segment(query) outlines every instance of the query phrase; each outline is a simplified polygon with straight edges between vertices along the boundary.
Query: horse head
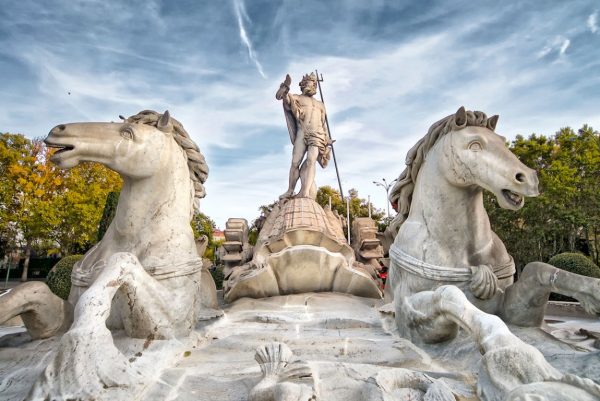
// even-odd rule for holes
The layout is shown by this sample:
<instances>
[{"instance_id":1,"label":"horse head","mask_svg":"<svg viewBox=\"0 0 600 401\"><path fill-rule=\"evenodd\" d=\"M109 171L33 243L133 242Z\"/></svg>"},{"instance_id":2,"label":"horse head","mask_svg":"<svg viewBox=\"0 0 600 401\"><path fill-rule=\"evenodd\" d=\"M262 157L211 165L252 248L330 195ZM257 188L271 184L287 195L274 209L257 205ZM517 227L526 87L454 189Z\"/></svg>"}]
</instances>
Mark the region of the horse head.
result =
<instances>
[{"instance_id":1,"label":"horse head","mask_svg":"<svg viewBox=\"0 0 600 401\"><path fill-rule=\"evenodd\" d=\"M189 262L193 265L199 260L190 224L194 206L199 207L193 200L205 197L204 184L209 170L199 148L191 139L181 124L166 112L162 114L146 110L117 123L111 122L75 123L58 125L51 130L45 141L46 145L59 149L51 157L51 161L62 168L72 168L83 162L98 162L119 173L124 179L115 217L101 242L89 252L73 273L81 284L89 285L113 253L128 252L134 254L148 271L155 275L171 273L170 268L180 269Z\"/></svg>"},{"instance_id":2,"label":"horse head","mask_svg":"<svg viewBox=\"0 0 600 401\"><path fill-rule=\"evenodd\" d=\"M161 157L172 139L171 131L173 127L170 116L167 110L160 118L156 126L127 120L119 123L80 123L60 124L53 128L45 140L46 145L58 149L51 157L51 161L62 168L71 168L85 161L101 163L125 177L140 178L151 176L160 168Z\"/></svg>"},{"instance_id":3,"label":"horse head","mask_svg":"<svg viewBox=\"0 0 600 401\"><path fill-rule=\"evenodd\" d=\"M397 234L413 209L430 208L437 215L442 215L451 209L454 214L459 205L467 207L471 215L477 210L478 214L485 213L481 196L470 196L476 194L475 190L486 189L495 195L501 207L514 210L520 209L524 203L524 196L538 196L538 181L536 172L523 164L517 158L507 147L505 138L495 133L498 116L487 117L485 113L478 111L467 111L461 106L456 113L443 118L432 125L425 136L420 139L409 151L406 157L406 168L398 178L389 195L389 199L398 213L386 231L385 236L386 243L392 243ZM476 206L466 206L466 202L477 202ZM413 204L414 197L419 199Z\"/></svg>"},{"instance_id":4,"label":"horse head","mask_svg":"<svg viewBox=\"0 0 600 401\"><path fill-rule=\"evenodd\" d=\"M524 203L524 197L538 196L538 180L536 172L523 164L506 146L506 139L494 132L498 119L498 115L488 118L482 112L467 112L462 106L454 115L454 127L437 144L445 149L440 152L439 171L451 184L461 187L469 187L476 186L481 187L493 193L496 197L500 206L507 209L516 210L520 209Z\"/></svg>"}]
</instances>

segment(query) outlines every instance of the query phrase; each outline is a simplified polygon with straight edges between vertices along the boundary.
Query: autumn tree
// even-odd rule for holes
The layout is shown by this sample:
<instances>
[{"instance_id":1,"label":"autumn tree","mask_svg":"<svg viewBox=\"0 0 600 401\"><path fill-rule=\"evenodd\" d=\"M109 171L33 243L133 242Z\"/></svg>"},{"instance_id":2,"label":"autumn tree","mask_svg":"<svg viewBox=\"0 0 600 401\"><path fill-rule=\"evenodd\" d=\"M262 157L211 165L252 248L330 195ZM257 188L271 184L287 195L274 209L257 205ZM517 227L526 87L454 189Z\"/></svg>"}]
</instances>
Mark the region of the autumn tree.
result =
<instances>
[{"instance_id":1,"label":"autumn tree","mask_svg":"<svg viewBox=\"0 0 600 401\"><path fill-rule=\"evenodd\" d=\"M24 136L5 133L0 135L0 242L2 245L2 253L5 254L17 246L18 238L18 229L15 222L13 221L14 207L17 201L16 186L16 178L15 169L26 163L25 159L30 145L28 140Z\"/></svg>"},{"instance_id":2,"label":"autumn tree","mask_svg":"<svg viewBox=\"0 0 600 401\"><path fill-rule=\"evenodd\" d=\"M53 151L45 146L40 139L30 140L22 135L5 133L0 135L0 240L8 250L23 252L25 259L22 279L26 280L29 258L33 251L47 254L57 252L65 254L84 251L93 244L104 201L108 192L120 187L120 179L117 174L98 164L85 163L70 170L62 170L52 164L49 159Z\"/></svg>"},{"instance_id":3,"label":"autumn tree","mask_svg":"<svg viewBox=\"0 0 600 401\"><path fill-rule=\"evenodd\" d=\"M21 135L3 134L0 139L0 168L3 172L1 180L2 196L0 229L2 230L2 237L8 239L8 246L13 249L22 248L25 258L22 281L26 281L30 256L33 249L47 247L51 236L52 227L59 223L58 217L59 213L52 204L53 200L62 189L63 181L57 168L46 163L48 156L48 150L40 140L29 140Z\"/></svg>"},{"instance_id":4,"label":"autumn tree","mask_svg":"<svg viewBox=\"0 0 600 401\"><path fill-rule=\"evenodd\" d=\"M83 253L97 241L97 232L108 194L121 189L121 177L115 172L98 163L83 163L76 167L68 170L63 170L64 189L54 200L55 206L62 211L60 218L61 222L53 232L53 238L60 246L61 252L66 254Z\"/></svg>"}]
</instances>

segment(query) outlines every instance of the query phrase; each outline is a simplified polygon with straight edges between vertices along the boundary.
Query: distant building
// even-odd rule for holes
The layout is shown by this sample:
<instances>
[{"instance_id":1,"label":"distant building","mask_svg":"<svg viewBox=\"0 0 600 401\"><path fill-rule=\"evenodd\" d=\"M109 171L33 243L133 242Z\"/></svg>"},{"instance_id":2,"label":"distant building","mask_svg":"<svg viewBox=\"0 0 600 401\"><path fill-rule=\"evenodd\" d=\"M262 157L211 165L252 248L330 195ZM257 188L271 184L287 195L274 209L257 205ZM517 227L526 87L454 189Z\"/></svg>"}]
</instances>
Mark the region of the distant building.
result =
<instances>
[{"instance_id":1,"label":"distant building","mask_svg":"<svg viewBox=\"0 0 600 401\"><path fill-rule=\"evenodd\" d=\"M224 232L218 229L214 229L213 232L213 241L215 242L219 241L223 241L225 240L225 236Z\"/></svg>"}]
</instances>

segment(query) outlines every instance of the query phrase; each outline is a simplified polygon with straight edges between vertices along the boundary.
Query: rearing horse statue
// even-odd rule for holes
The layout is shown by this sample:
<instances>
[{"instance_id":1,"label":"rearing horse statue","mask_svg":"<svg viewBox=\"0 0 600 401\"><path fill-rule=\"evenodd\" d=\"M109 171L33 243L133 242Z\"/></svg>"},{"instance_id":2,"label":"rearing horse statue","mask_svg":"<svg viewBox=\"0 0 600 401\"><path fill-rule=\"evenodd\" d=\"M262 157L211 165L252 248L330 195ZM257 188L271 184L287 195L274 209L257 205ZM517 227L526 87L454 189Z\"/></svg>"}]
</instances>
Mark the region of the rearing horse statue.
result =
<instances>
[{"instance_id":1,"label":"rearing horse statue","mask_svg":"<svg viewBox=\"0 0 600 401\"><path fill-rule=\"evenodd\" d=\"M34 338L51 336L70 323L70 309L85 299L98 298L97 291L88 291L94 287L105 286L111 290L106 293L107 302L111 303L113 292L115 297L109 323L111 327L123 326L130 337L145 338L150 332L158 339L188 334L193 327L199 306L201 260L197 252L190 224L195 200L205 196L203 184L207 177L208 169L204 158L181 124L166 112L162 115L153 111L143 111L119 123L83 123L63 124L53 127L45 141L47 146L60 149L51 156L52 162L63 168L71 168L84 161L101 163L120 174L124 181L115 216L102 240L85 254L82 260L75 265L72 274L72 286L67 305L50 296L42 283L33 283L22 290L44 294L39 303L55 304L57 312L62 309L63 313L51 317L38 315L30 332ZM18 312L39 315L37 301L16 288L10 293L0 298L2 309L0 321L11 317ZM118 264L110 262L111 258L115 260L128 259L140 267L121 271ZM21 305L11 310L8 305L23 297L28 298L28 307ZM44 322L52 317L56 322Z\"/></svg>"},{"instance_id":2,"label":"rearing horse statue","mask_svg":"<svg viewBox=\"0 0 600 401\"><path fill-rule=\"evenodd\" d=\"M538 196L538 179L535 171L522 164L506 146L506 139L494 132L499 116L487 117L484 113L467 111L462 106L457 112L433 124L426 135L410 150L406 159L407 166L391 191L390 201L398 207L399 213L389 230L399 229L390 250L390 288L393 292L397 324L401 334L411 339L428 343L440 342L454 338L460 326L470 332L484 355L485 365L513 359L514 366L505 364L495 368L491 381L502 382L500 369L510 378L512 369L524 369L530 381L557 380L562 376L547 363L539 352L513 335L499 316L506 322L523 326L539 326L543 320L546 305L551 291L576 298L589 313L600 314L600 280L574 274L540 262L528 263L518 281L513 283L514 263L503 243L492 230L483 203L483 189L493 193L501 207L518 211L523 205L525 196ZM513 357L495 357L504 352L513 352ZM496 395L487 394L483 399L495 399ZM505 394L510 388L504 388L499 393ZM592 386L597 393L600 387Z\"/></svg>"},{"instance_id":3,"label":"rearing horse statue","mask_svg":"<svg viewBox=\"0 0 600 401\"><path fill-rule=\"evenodd\" d=\"M128 363L112 343L110 329L123 328L129 337L148 339L167 339L189 335L197 322L203 294L215 290L213 279L202 274L202 262L197 250L190 224L196 200L206 196L203 185L209 172L204 158L181 124L166 112L143 111L118 123L78 123L59 125L51 130L44 143L58 149L50 159L61 168L71 168L84 161L101 163L120 174L123 184L115 216L103 238L73 268L71 289L68 302L53 295L44 283L25 283L0 297L0 322L20 314L33 338L49 337L71 327L62 338L58 353L32 391L32 399L55 391L64 398L79 384L92 395L95 390L86 388L91 382L100 387L124 384L127 375L116 372L129 370ZM69 367L91 357L89 352L103 353L94 369ZM70 388L62 388L69 374L63 371L76 370L70 377Z\"/></svg>"}]
</instances>

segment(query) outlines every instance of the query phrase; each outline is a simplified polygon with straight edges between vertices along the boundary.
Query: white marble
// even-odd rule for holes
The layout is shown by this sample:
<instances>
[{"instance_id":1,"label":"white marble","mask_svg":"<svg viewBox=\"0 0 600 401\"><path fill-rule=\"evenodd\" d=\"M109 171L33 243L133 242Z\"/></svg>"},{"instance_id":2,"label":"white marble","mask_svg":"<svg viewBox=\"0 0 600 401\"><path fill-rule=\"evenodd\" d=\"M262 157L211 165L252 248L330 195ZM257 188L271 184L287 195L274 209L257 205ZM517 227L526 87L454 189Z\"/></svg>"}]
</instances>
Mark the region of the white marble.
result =
<instances>
[{"instance_id":1,"label":"white marble","mask_svg":"<svg viewBox=\"0 0 600 401\"><path fill-rule=\"evenodd\" d=\"M205 195L203 184L207 177L208 169L201 153L182 126L166 112L143 111L119 123L82 123L62 124L53 128L45 141L48 146L58 148L50 160L62 168L71 168L84 161L99 162L120 174L124 181L115 216L102 239L73 267L71 292L67 303L53 295L43 283L26 283L0 296L0 322L20 314L32 338L45 338L68 330L56 344L52 355L28 396L28 400L106 399L127 398L153 376L134 364L135 356L126 357L114 342L113 333L123 328L128 337L151 342L156 340L186 338L193 329L200 314L202 302L215 304L216 290L210 274L202 274L203 263L199 256L190 223L196 201ZM151 368L169 353L161 353L161 357L152 362L152 358L142 358Z\"/></svg>"},{"instance_id":2,"label":"white marble","mask_svg":"<svg viewBox=\"0 0 600 401\"><path fill-rule=\"evenodd\" d=\"M302 181L301 186L296 196L315 199L317 190L315 183L315 171L317 162L325 169L331 156L331 142L326 121L326 111L323 103L313 98L317 91L317 76L312 73L304 76L299 84L303 94L298 95L289 93L291 78L288 74L276 94L276 99L282 100L284 112L293 148L291 165L289 173L289 186L287 191L281 195L280 199L293 197L298 180Z\"/></svg>"},{"instance_id":3,"label":"white marble","mask_svg":"<svg viewBox=\"0 0 600 401\"><path fill-rule=\"evenodd\" d=\"M399 230L390 249L390 289L393 295L397 324L401 334L420 343L438 343L456 338L460 327L468 332L483 354L478 382L478 394L484 400L501 400L517 387L534 383L552 383L551 388L578 387L594 395L596 387L589 389L585 381L575 380L549 365L540 351L517 338L497 315L508 322L524 326L539 326L542 322L550 291L576 297L588 313L600 313L600 280L576 275L539 262L528 263L517 282L513 283L514 263L501 241L491 229L489 219L483 205L483 190L492 191L501 207L517 210L523 206L524 197L538 195L538 180L535 172L524 165L506 147L506 139L494 132L499 116L488 118L484 113L467 111L462 106L457 112L433 124L426 135L410 150L406 159L407 166L390 193L390 200L398 206L399 212L389 231ZM527 387L533 394L544 386L540 384ZM519 399L530 399L520 389ZM554 399L561 399L558 390Z\"/></svg>"}]
</instances>

